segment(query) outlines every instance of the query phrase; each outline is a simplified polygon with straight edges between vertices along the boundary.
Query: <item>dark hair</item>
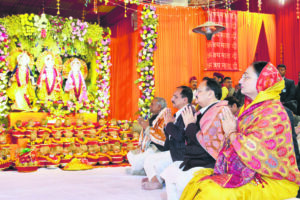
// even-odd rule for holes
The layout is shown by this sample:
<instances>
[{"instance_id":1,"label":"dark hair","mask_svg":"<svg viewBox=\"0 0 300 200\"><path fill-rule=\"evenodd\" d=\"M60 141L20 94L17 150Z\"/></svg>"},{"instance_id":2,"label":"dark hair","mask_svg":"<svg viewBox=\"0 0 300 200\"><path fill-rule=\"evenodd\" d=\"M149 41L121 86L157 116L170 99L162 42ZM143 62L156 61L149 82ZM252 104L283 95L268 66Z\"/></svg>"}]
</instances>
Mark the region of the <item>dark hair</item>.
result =
<instances>
[{"instance_id":1,"label":"dark hair","mask_svg":"<svg viewBox=\"0 0 300 200\"><path fill-rule=\"evenodd\" d=\"M185 97L188 99L188 103L192 103L193 97L193 93L191 88L186 86L180 86L176 88L181 89L182 89L181 93L180 93L182 98L186 98Z\"/></svg>"},{"instance_id":2,"label":"dark hair","mask_svg":"<svg viewBox=\"0 0 300 200\"><path fill-rule=\"evenodd\" d=\"M202 81L205 81L209 79L210 78L206 76L206 77L203 78Z\"/></svg>"},{"instance_id":3,"label":"dark hair","mask_svg":"<svg viewBox=\"0 0 300 200\"><path fill-rule=\"evenodd\" d=\"M231 77L225 77L223 81L225 82L227 80L231 80Z\"/></svg>"},{"instance_id":4,"label":"dark hair","mask_svg":"<svg viewBox=\"0 0 300 200\"><path fill-rule=\"evenodd\" d=\"M223 99L228 101L228 105L233 106L235 103L237 106L238 107L242 106L241 105L238 99L232 96L228 96L230 97L225 97L227 98Z\"/></svg>"},{"instance_id":5,"label":"dark hair","mask_svg":"<svg viewBox=\"0 0 300 200\"><path fill-rule=\"evenodd\" d=\"M259 61L257 62L253 62L252 64L257 75L259 77L260 74L263 69L268 63L268 62L263 61Z\"/></svg>"},{"instance_id":6,"label":"dark hair","mask_svg":"<svg viewBox=\"0 0 300 200\"><path fill-rule=\"evenodd\" d=\"M212 90L214 92L215 96L218 100L220 100L222 96L222 92L221 85L215 80L211 78L204 79L206 80L206 86L208 90Z\"/></svg>"},{"instance_id":7,"label":"dark hair","mask_svg":"<svg viewBox=\"0 0 300 200\"><path fill-rule=\"evenodd\" d=\"M280 64L277 66L277 70L278 68L282 68L286 69L286 66L284 64Z\"/></svg>"}]
</instances>

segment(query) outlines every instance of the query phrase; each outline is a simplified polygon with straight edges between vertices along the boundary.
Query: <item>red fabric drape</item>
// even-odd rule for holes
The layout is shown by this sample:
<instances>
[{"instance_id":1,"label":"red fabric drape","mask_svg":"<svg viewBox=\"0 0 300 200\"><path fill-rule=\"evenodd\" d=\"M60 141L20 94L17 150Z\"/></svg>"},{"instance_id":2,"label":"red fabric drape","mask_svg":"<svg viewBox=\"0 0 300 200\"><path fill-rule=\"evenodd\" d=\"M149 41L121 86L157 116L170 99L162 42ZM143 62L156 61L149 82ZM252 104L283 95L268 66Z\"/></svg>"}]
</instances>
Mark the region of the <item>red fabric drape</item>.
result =
<instances>
[{"instance_id":1,"label":"red fabric drape","mask_svg":"<svg viewBox=\"0 0 300 200\"><path fill-rule=\"evenodd\" d=\"M299 21L296 17L296 1L286 1L285 5L280 8L276 14L277 26L277 64L285 64L287 68L286 77L293 79L297 84L298 80L298 73L300 70L300 58L299 54L300 50L300 38ZM283 51L283 60L281 60L281 47Z\"/></svg>"},{"instance_id":2,"label":"red fabric drape","mask_svg":"<svg viewBox=\"0 0 300 200\"><path fill-rule=\"evenodd\" d=\"M112 32L111 53L112 60L111 75L111 113L110 118L123 119L131 119L135 116L134 114L138 109L138 103L139 91L137 87L134 82L137 78L136 68L139 39L139 35L138 31L134 31L131 22L131 18L125 18L117 24L111 28Z\"/></svg>"},{"instance_id":3,"label":"red fabric drape","mask_svg":"<svg viewBox=\"0 0 300 200\"><path fill-rule=\"evenodd\" d=\"M269 54L269 50L267 42L266 34L264 26L264 23L261 28L260 34L259 36L258 43L256 49L255 57L255 61L265 61L269 62L270 60ZM273 63L272 60L271 62ZM276 53L275 54L276 56ZM275 66L275 63L274 64Z\"/></svg>"}]
</instances>

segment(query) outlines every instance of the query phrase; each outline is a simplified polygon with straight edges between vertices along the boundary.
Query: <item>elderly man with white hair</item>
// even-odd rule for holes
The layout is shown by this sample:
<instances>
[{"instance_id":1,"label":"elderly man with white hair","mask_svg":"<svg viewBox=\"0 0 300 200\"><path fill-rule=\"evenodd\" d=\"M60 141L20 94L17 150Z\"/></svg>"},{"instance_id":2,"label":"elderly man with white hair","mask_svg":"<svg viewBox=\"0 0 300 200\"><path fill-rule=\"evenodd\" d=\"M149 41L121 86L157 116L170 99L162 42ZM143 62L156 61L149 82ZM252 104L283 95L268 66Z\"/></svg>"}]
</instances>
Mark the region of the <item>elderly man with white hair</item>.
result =
<instances>
[{"instance_id":1,"label":"elderly man with white hair","mask_svg":"<svg viewBox=\"0 0 300 200\"><path fill-rule=\"evenodd\" d=\"M166 100L160 97L155 97L151 103L150 108L150 112L153 114L149 120L145 120L141 118L138 119L139 124L143 127L141 134L140 132L139 148L135 150L129 152L127 155L128 160L131 165L131 174L136 175L144 173L144 161L146 157L155 153L163 151L164 149L165 136L163 128L164 128L164 121L163 117L166 109Z\"/></svg>"}]
</instances>

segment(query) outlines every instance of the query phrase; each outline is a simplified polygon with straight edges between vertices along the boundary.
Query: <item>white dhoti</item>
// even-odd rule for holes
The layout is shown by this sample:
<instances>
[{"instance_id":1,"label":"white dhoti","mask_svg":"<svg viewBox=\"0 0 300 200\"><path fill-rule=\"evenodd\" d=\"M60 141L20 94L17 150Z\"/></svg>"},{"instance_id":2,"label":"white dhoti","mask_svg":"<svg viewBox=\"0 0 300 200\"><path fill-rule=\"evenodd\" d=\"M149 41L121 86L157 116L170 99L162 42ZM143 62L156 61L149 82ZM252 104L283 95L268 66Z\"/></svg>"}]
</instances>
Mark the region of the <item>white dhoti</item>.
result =
<instances>
[{"instance_id":1,"label":"white dhoti","mask_svg":"<svg viewBox=\"0 0 300 200\"><path fill-rule=\"evenodd\" d=\"M148 156L145 160L144 165L144 169L149 180L149 181L156 176L160 183L164 182L163 181L160 177L160 175L167 167L173 163L173 161L171 157L170 151L165 151L163 152L159 152Z\"/></svg>"},{"instance_id":2,"label":"white dhoti","mask_svg":"<svg viewBox=\"0 0 300 200\"><path fill-rule=\"evenodd\" d=\"M198 167L190 168L192 169L186 171L182 171L179 167L182 162L183 161L176 161L169 166L160 174L161 178L165 180L166 188L166 189L168 200L178 200L180 197L184 189L189 182L193 177L194 172L198 171L198 170L202 169L202 167Z\"/></svg>"},{"instance_id":3,"label":"white dhoti","mask_svg":"<svg viewBox=\"0 0 300 200\"><path fill-rule=\"evenodd\" d=\"M150 145L145 152L142 152L136 153L136 151L132 151L128 152L127 157L129 162L131 166L131 170L134 171L139 171L143 169L144 167L144 162L146 158L150 155L154 154L155 153L159 151L154 147L151 145Z\"/></svg>"}]
</instances>

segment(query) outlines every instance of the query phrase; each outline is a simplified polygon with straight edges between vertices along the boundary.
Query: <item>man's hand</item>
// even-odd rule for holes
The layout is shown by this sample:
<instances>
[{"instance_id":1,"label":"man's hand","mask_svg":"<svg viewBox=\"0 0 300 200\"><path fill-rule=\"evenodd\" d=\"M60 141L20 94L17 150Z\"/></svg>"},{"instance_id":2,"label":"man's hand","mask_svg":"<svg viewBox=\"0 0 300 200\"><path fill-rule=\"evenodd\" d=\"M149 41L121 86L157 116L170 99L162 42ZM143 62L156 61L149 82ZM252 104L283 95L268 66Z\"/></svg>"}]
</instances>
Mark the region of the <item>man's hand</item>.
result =
<instances>
[{"instance_id":1,"label":"man's hand","mask_svg":"<svg viewBox=\"0 0 300 200\"><path fill-rule=\"evenodd\" d=\"M188 106L183 110L182 115L185 126L186 129L188 125L192 123L196 123L197 119L197 117L194 113L193 115L192 107L190 106Z\"/></svg>"},{"instance_id":2,"label":"man's hand","mask_svg":"<svg viewBox=\"0 0 300 200\"><path fill-rule=\"evenodd\" d=\"M164 119L165 125L166 125L171 122L174 123L175 122L175 118L173 117L170 109L168 108L165 113L164 115Z\"/></svg>"},{"instance_id":3,"label":"man's hand","mask_svg":"<svg viewBox=\"0 0 300 200\"><path fill-rule=\"evenodd\" d=\"M149 126L149 121L147 120L145 120L141 117L138 118L138 123L141 125L144 130Z\"/></svg>"}]
</instances>

